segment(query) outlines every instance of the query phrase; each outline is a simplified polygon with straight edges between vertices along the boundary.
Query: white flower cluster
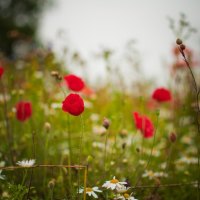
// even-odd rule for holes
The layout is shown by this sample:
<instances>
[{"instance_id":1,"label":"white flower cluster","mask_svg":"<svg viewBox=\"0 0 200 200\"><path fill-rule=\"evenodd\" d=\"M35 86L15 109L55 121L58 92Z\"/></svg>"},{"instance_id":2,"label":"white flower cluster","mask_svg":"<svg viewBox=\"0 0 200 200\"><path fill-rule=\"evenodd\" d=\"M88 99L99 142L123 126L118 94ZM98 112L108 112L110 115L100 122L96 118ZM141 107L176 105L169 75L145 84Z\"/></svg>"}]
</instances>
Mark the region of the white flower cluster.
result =
<instances>
[{"instance_id":1,"label":"white flower cluster","mask_svg":"<svg viewBox=\"0 0 200 200\"><path fill-rule=\"evenodd\" d=\"M151 170L145 170L145 173L141 176L143 177L147 177L151 180L154 178L168 177L168 174L163 172L154 172Z\"/></svg>"},{"instance_id":2,"label":"white flower cluster","mask_svg":"<svg viewBox=\"0 0 200 200\"><path fill-rule=\"evenodd\" d=\"M116 194L114 199L117 200L138 200L133 197L133 193L129 194L128 193L127 191L131 188L130 187L126 187L127 183L128 182L122 182L115 178L115 175L112 180L107 181L101 186L107 189L114 190L118 194ZM99 189L99 188L95 186L96 187L87 187L85 190L86 194L89 196L97 199L98 197L99 196L95 193L100 193L103 191ZM79 193L84 193L84 188L80 188L78 192Z\"/></svg>"}]
</instances>

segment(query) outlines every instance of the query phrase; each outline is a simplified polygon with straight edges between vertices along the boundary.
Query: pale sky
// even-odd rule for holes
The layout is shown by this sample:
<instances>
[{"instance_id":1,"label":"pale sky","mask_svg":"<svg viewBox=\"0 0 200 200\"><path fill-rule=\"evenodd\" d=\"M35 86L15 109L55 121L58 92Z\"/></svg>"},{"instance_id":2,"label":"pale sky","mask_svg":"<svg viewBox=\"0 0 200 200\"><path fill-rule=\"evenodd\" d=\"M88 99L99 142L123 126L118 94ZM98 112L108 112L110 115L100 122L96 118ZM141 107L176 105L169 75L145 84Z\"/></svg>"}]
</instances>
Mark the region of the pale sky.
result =
<instances>
[{"instance_id":1,"label":"pale sky","mask_svg":"<svg viewBox=\"0 0 200 200\"><path fill-rule=\"evenodd\" d=\"M49 9L44 13L41 21L39 34L46 43L51 42L56 52L59 52L65 46L65 42L82 53L82 55L89 61L88 66L91 72L91 76L94 80L94 76L104 75L104 69L96 63L96 65L90 61L93 54L98 52L103 47L107 47L117 51L124 47L127 42L132 39L137 40L137 44L136 46L141 56L141 65L146 77L158 79L159 84L166 85L166 72L162 63L170 62L172 58L171 52L172 46L176 39L169 27L168 16L174 19L178 20L181 12L185 14L192 26L200 30L199 16L200 4L200 0L55 0L53 7ZM200 47L200 40L199 33L192 36L187 42L187 45L199 51ZM62 41L57 37L57 32L64 29L65 37Z\"/></svg>"}]
</instances>

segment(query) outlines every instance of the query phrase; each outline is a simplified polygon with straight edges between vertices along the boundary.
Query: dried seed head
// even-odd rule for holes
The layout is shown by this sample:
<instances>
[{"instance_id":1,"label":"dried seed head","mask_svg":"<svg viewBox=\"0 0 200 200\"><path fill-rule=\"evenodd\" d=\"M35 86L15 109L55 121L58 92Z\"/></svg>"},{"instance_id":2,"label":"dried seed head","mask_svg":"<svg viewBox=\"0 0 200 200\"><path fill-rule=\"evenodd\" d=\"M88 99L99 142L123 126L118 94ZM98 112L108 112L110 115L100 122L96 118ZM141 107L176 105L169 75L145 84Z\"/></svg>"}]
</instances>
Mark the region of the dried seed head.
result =
<instances>
[{"instance_id":1,"label":"dried seed head","mask_svg":"<svg viewBox=\"0 0 200 200\"><path fill-rule=\"evenodd\" d=\"M182 51L185 50L186 46L183 44L181 44L180 47Z\"/></svg>"},{"instance_id":2,"label":"dried seed head","mask_svg":"<svg viewBox=\"0 0 200 200\"><path fill-rule=\"evenodd\" d=\"M182 40L178 38L176 41L177 44L180 45L182 44Z\"/></svg>"},{"instance_id":3,"label":"dried seed head","mask_svg":"<svg viewBox=\"0 0 200 200\"><path fill-rule=\"evenodd\" d=\"M55 79L59 81L62 80L62 76L60 75L58 71L51 71L51 76L57 78Z\"/></svg>"},{"instance_id":4,"label":"dried seed head","mask_svg":"<svg viewBox=\"0 0 200 200\"><path fill-rule=\"evenodd\" d=\"M108 129L110 125L110 121L106 118L104 118L103 122L102 126L103 124L103 128L104 126L107 130Z\"/></svg>"}]
</instances>

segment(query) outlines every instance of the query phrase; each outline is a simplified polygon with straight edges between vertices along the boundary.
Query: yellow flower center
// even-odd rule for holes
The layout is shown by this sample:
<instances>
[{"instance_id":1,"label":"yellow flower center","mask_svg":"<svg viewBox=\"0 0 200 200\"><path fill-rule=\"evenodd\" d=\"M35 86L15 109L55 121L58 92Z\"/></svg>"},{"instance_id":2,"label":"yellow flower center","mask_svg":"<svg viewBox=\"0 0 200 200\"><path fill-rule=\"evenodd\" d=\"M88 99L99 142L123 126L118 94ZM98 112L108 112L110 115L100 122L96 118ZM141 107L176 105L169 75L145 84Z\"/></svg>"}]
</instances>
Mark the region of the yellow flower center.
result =
<instances>
[{"instance_id":1,"label":"yellow flower center","mask_svg":"<svg viewBox=\"0 0 200 200\"><path fill-rule=\"evenodd\" d=\"M94 190L92 188L88 187L86 188L86 192L92 192Z\"/></svg>"},{"instance_id":2,"label":"yellow flower center","mask_svg":"<svg viewBox=\"0 0 200 200\"><path fill-rule=\"evenodd\" d=\"M109 182L115 184L119 182L117 179L113 179Z\"/></svg>"},{"instance_id":3,"label":"yellow flower center","mask_svg":"<svg viewBox=\"0 0 200 200\"><path fill-rule=\"evenodd\" d=\"M125 193L124 196L125 198L129 198L131 196L129 194Z\"/></svg>"}]
</instances>

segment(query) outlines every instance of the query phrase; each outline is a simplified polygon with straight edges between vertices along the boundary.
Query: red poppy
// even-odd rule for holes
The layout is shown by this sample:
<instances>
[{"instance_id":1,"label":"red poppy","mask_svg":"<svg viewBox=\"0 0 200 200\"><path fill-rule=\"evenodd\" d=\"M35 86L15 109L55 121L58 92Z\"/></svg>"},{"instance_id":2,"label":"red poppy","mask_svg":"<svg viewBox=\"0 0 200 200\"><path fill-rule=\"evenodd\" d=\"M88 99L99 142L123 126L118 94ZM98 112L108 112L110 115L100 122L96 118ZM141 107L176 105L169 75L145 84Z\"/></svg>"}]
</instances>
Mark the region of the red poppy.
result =
<instances>
[{"instance_id":1,"label":"red poppy","mask_svg":"<svg viewBox=\"0 0 200 200\"><path fill-rule=\"evenodd\" d=\"M133 116L135 123L136 128L140 130L145 138L151 138L154 134L154 128L153 124L149 118L145 116L141 116L138 112L135 112L134 111Z\"/></svg>"},{"instance_id":2,"label":"red poppy","mask_svg":"<svg viewBox=\"0 0 200 200\"><path fill-rule=\"evenodd\" d=\"M20 101L22 102L19 102L16 106L16 116L19 121L25 121L31 117L32 113L32 106L30 102Z\"/></svg>"},{"instance_id":3,"label":"red poppy","mask_svg":"<svg viewBox=\"0 0 200 200\"><path fill-rule=\"evenodd\" d=\"M171 100L171 93L168 89L162 88L158 88L153 92L152 97L152 98L159 102L166 102Z\"/></svg>"},{"instance_id":4,"label":"red poppy","mask_svg":"<svg viewBox=\"0 0 200 200\"><path fill-rule=\"evenodd\" d=\"M84 87L85 85L82 79L79 77L72 74L65 76L64 78L69 89L74 91L77 92L81 91Z\"/></svg>"},{"instance_id":5,"label":"red poppy","mask_svg":"<svg viewBox=\"0 0 200 200\"><path fill-rule=\"evenodd\" d=\"M79 96L81 95L75 94L69 94L62 103L63 103L62 108L62 110L71 114L72 115L77 116L81 114L84 110L84 104L83 99Z\"/></svg>"},{"instance_id":6,"label":"red poppy","mask_svg":"<svg viewBox=\"0 0 200 200\"><path fill-rule=\"evenodd\" d=\"M0 66L0 78L1 78L4 72L4 68Z\"/></svg>"}]
</instances>

